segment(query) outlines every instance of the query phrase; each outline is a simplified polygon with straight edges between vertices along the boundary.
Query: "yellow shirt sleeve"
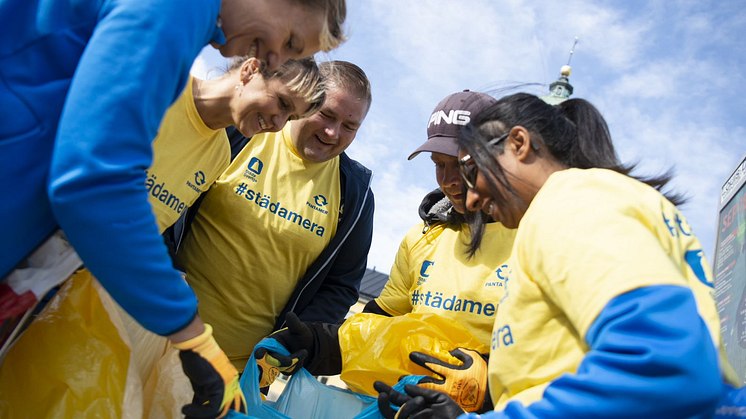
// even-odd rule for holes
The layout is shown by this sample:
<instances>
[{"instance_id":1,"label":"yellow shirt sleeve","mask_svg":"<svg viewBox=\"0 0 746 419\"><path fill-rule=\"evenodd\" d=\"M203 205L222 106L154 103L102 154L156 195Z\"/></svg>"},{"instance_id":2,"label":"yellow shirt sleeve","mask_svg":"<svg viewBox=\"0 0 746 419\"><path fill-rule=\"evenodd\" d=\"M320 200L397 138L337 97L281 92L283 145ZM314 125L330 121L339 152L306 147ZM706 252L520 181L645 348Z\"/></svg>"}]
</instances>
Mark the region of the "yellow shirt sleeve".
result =
<instances>
[{"instance_id":1,"label":"yellow shirt sleeve","mask_svg":"<svg viewBox=\"0 0 746 419\"><path fill-rule=\"evenodd\" d=\"M564 184L542 189L535 199L535 203L524 217L522 245L517 251L531 277L549 299L560 308L583 338L588 329L603 308L615 297L638 288L653 285L671 284L687 286L685 279L662 247L656 231L659 222L649 210L631 207L624 196L640 191L611 190L586 182L577 182L571 176ZM550 205L558 202L576 203L572 205Z\"/></svg>"}]
</instances>

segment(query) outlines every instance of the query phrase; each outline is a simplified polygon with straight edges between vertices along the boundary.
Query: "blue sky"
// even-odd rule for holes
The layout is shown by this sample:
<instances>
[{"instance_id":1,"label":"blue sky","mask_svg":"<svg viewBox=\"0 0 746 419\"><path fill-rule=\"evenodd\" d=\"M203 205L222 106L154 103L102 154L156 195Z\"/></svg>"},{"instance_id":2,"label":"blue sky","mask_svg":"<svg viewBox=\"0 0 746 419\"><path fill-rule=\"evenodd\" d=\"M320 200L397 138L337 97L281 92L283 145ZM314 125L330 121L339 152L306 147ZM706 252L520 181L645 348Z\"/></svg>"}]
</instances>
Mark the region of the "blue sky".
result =
<instances>
[{"instance_id":1,"label":"blue sky","mask_svg":"<svg viewBox=\"0 0 746 419\"><path fill-rule=\"evenodd\" d=\"M400 242L408 229L419 221L416 211L422 197L436 186L433 165L426 153L409 162L405 158L426 139L426 125L433 108L444 96L465 89L489 92L523 83L541 83L545 85L524 90L543 95L566 61L575 36L580 39L572 59L574 95L593 102L605 116L621 158L626 162L639 161L640 173L658 173L675 167L674 188L691 196L682 209L712 262L719 188L746 151L746 75L746 8L743 1L641 1L605 2L578 0L557 1L433 0L348 0L348 29L351 38L336 51L316 56L318 60L339 59L354 62L367 72L373 87L373 105L348 154L373 170L376 207L374 234L368 265L388 274ZM197 76L219 61L214 51L204 51L192 70Z\"/></svg>"}]
</instances>

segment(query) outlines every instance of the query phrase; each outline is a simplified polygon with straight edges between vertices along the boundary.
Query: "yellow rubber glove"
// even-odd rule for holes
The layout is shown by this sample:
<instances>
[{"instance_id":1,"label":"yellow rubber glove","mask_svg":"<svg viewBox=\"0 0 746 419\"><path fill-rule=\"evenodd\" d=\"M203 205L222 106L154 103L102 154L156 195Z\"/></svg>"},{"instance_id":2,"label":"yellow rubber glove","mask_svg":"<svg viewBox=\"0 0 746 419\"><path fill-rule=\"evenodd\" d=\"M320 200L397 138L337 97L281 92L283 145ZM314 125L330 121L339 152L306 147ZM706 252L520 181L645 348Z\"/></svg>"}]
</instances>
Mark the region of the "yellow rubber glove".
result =
<instances>
[{"instance_id":1,"label":"yellow rubber glove","mask_svg":"<svg viewBox=\"0 0 746 419\"><path fill-rule=\"evenodd\" d=\"M426 377L420 380L418 386L439 391L447 394L467 412L474 412L479 410L483 405L487 388L487 363L477 351L464 348L456 348L449 353L461 361L462 365L453 365L420 352L412 352L409 357L415 363L435 373L437 377Z\"/></svg>"},{"instance_id":2,"label":"yellow rubber glove","mask_svg":"<svg viewBox=\"0 0 746 419\"><path fill-rule=\"evenodd\" d=\"M180 350L179 354L185 373L190 380L195 393L191 404L184 406L182 410L187 419L216 419L224 417L230 409L243 413L247 413L246 402L238 382L238 372L218 345L212 335L212 327L205 323L205 330L201 335L183 342L173 344L174 347Z\"/></svg>"}]
</instances>

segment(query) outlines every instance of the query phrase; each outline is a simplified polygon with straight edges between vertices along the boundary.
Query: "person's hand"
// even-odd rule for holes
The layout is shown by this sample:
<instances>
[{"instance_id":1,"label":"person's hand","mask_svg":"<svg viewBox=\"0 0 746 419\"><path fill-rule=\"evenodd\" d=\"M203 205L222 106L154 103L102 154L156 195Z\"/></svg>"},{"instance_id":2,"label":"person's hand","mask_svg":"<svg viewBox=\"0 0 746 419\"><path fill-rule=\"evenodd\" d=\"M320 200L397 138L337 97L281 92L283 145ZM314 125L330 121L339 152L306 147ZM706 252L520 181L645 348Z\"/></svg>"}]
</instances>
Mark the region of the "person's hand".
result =
<instances>
[{"instance_id":1,"label":"person's hand","mask_svg":"<svg viewBox=\"0 0 746 419\"><path fill-rule=\"evenodd\" d=\"M246 401L238 383L238 372L212 336L212 326L205 324L205 329L203 333L189 340L172 344L175 348L180 350L179 354L185 374L189 378L195 393L191 404L184 406L182 410L187 419L215 419L224 417L230 409L243 413L247 413Z\"/></svg>"},{"instance_id":2,"label":"person's hand","mask_svg":"<svg viewBox=\"0 0 746 419\"><path fill-rule=\"evenodd\" d=\"M376 381L374 385L375 390L379 392L378 401L379 410L386 419L404 419L408 418L417 419L454 419L466 412L451 398L442 392L412 385L405 385L406 394L398 392L382 382ZM400 408L395 412L391 407L392 403Z\"/></svg>"},{"instance_id":3,"label":"person's hand","mask_svg":"<svg viewBox=\"0 0 746 419\"><path fill-rule=\"evenodd\" d=\"M275 339L290 352L289 357L262 347L258 348L255 353L260 374L260 388L269 387L280 373L291 375L300 370L309 354L313 352L314 336L312 329L307 325L300 321L294 313L290 312L286 316L286 321L288 326L268 336Z\"/></svg>"},{"instance_id":4,"label":"person's hand","mask_svg":"<svg viewBox=\"0 0 746 419\"><path fill-rule=\"evenodd\" d=\"M462 365L454 365L420 352L410 352L410 359L415 363L435 373L439 378L425 377L419 381L418 386L446 393L462 407L466 412L474 412L479 410L483 405L487 388L487 363L477 351L464 348L456 348L449 353L461 361Z\"/></svg>"}]
</instances>

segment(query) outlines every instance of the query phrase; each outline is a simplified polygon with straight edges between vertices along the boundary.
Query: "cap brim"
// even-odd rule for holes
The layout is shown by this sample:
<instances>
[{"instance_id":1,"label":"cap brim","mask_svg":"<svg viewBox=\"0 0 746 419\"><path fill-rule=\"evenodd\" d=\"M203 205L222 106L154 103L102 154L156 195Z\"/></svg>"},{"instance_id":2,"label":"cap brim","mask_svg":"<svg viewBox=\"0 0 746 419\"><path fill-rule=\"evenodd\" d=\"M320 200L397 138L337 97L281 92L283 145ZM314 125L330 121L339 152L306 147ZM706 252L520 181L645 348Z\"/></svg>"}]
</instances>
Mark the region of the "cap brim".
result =
<instances>
[{"instance_id":1,"label":"cap brim","mask_svg":"<svg viewBox=\"0 0 746 419\"><path fill-rule=\"evenodd\" d=\"M459 148L455 138L450 136L432 136L409 156L407 160L411 160L422 152L434 152L456 157L458 157L458 152Z\"/></svg>"}]
</instances>

